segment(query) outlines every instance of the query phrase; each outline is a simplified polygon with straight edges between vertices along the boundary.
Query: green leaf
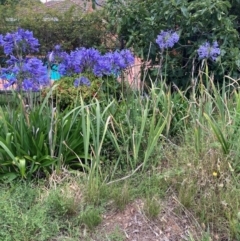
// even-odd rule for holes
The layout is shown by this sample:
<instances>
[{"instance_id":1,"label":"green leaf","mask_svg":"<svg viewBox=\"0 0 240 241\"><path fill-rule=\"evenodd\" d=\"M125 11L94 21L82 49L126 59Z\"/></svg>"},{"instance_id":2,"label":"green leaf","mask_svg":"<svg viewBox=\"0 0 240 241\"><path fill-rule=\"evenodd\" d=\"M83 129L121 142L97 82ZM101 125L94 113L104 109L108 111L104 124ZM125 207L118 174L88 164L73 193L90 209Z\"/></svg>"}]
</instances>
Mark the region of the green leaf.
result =
<instances>
[{"instance_id":1,"label":"green leaf","mask_svg":"<svg viewBox=\"0 0 240 241\"><path fill-rule=\"evenodd\" d=\"M16 158L16 163L15 163L19 169L20 173L22 178L25 178L26 176L26 160L22 158Z\"/></svg>"},{"instance_id":2,"label":"green leaf","mask_svg":"<svg viewBox=\"0 0 240 241\"><path fill-rule=\"evenodd\" d=\"M211 120L211 118L205 113L204 112L204 117L206 118L214 132L214 133L221 145L222 147L222 151L223 149L224 154L228 154L230 150L230 145L227 141L227 140L224 136L222 132L215 122Z\"/></svg>"},{"instance_id":3,"label":"green leaf","mask_svg":"<svg viewBox=\"0 0 240 241\"><path fill-rule=\"evenodd\" d=\"M2 180L6 183L10 183L11 182L18 177L19 177L19 174L14 172L7 172L9 173L0 174L0 180Z\"/></svg>"},{"instance_id":4,"label":"green leaf","mask_svg":"<svg viewBox=\"0 0 240 241\"><path fill-rule=\"evenodd\" d=\"M12 160L12 161L16 162L16 157L15 159L14 155L6 145L1 141L0 142L0 146L2 147Z\"/></svg>"},{"instance_id":5,"label":"green leaf","mask_svg":"<svg viewBox=\"0 0 240 241\"><path fill-rule=\"evenodd\" d=\"M183 15L187 18L189 17L189 13L187 8L184 6L183 6L180 8Z\"/></svg>"}]
</instances>

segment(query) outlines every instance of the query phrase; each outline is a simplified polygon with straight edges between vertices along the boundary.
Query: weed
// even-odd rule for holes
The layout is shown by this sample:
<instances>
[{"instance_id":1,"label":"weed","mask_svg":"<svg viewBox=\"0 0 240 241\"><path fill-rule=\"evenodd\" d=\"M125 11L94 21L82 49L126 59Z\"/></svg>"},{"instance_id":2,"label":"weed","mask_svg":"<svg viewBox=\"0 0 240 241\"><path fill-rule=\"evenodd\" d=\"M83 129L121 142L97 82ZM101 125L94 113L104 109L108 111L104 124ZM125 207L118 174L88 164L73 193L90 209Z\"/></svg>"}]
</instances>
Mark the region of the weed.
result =
<instances>
[{"instance_id":1,"label":"weed","mask_svg":"<svg viewBox=\"0 0 240 241\"><path fill-rule=\"evenodd\" d=\"M139 174L138 176L134 176L132 179L131 183L134 195L136 196L145 197L156 195L162 198L166 195L166 191L168 187L168 184L165 179L166 178L164 174L160 174L157 170L153 171L150 171L146 174Z\"/></svg>"},{"instance_id":2,"label":"weed","mask_svg":"<svg viewBox=\"0 0 240 241\"><path fill-rule=\"evenodd\" d=\"M97 178L90 178L87 182L85 190L85 202L89 204L95 205L99 205L102 202L108 198L109 194L107 186L99 179Z\"/></svg>"},{"instance_id":3,"label":"weed","mask_svg":"<svg viewBox=\"0 0 240 241\"><path fill-rule=\"evenodd\" d=\"M144 211L146 215L148 218L153 220L157 218L161 210L160 204L158 200L156 198L152 197L153 198L147 198L144 203Z\"/></svg>"},{"instance_id":4,"label":"weed","mask_svg":"<svg viewBox=\"0 0 240 241\"><path fill-rule=\"evenodd\" d=\"M60 188L54 191L52 191L48 198L49 199L48 201L50 205L50 210L49 210L52 215L62 216L63 215L72 216L77 215L80 210L80 206L81 204L78 199L78 198L73 195L75 194L70 191L66 189L68 188L66 187L62 188Z\"/></svg>"},{"instance_id":5,"label":"weed","mask_svg":"<svg viewBox=\"0 0 240 241\"><path fill-rule=\"evenodd\" d=\"M80 218L81 222L87 226L90 230L92 230L100 224L102 220L99 209L92 207L88 207L80 216Z\"/></svg>"},{"instance_id":6,"label":"weed","mask_svg":"<svg viewBox=\"0 0 240 241\"><path fill-rule=\"evenodd\" d=\"M130 199L130 193L129 186L126 182L123 186L124 187L117 188L114 190L112 195L113 195L114 204L115 204L117 208L121 211L123 211L127 204L129 203Z\"/></svg>"},{"instance_id":7,"label":"weed","mask_svg":"<svg viewBox=\"0 0 240 241\"><path fill-rule=\"evenodd\" d=\"M193 206L195 196L196 194L197 189L197 185L196 184L192 182L187 182L190 180L184 180L184 181L181 185L180 189L179 190L179 194L178 198L182 205L183 205L187 208L191 207L192 204Z\"/></svg>"}]
</instances>

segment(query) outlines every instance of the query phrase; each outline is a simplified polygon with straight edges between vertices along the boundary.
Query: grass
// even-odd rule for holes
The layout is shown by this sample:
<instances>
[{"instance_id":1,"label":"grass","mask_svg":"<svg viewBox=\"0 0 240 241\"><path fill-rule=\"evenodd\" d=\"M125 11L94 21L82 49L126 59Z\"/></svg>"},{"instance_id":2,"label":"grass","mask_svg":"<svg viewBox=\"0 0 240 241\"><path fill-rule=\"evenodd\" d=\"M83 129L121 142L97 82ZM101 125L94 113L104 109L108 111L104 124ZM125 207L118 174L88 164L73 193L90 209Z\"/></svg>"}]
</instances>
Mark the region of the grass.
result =
<instances>
[{"instance_id":1,"label":"grass","mask_svg":"<svg viewBox=\"0 0 240 241\"><path fill-rule=\"evenodd\" d=\"M144 202L143 210L146 216L152 220L156 220L159 216L163 204L160 204L169 194L162 195L161 183L153 182L152 188L160 191L153 196L145 198L143 185L149 182L149 178L141 174L142 183L136 184L134 178L128 182L133 184L122 183L117 186L108 187L108 197L99 197L100 201L97 205L92 205L86 202L85 195L87 195L85 188L84 180L75 181L79 178L73 176L63 183L57 184L57 187L47 187L43 184L27 184L23 183L17 184L13 183L12 187L6 186L1 186L1 198L0 202L1 210L1 227L0 236L1 240L50 240L54 237L71 237L74 241L74 237L82 234L87 228L87 235L80 240L86 240L90 235L102 221L102 215L110 209L123 212L127 205L135 198L141 198ZM222 187L221 191L212 178L211 179L212 183L208 183L209 188L202 184L194 193L186 191L191 202L185 197L181 197L182 187L178 185L177 181L173 180L174 177L167 177L169 186L176 195L179 191L178 200L184 208L192 212L200 224L210 225L210 229L215 231L220 235L226 234L230 237L237 237L239 230L238 211L239 206L238 189L229 190L230 187ZM107 234L110 240L122 239L115 234ZM177 176L178 181L186 177L181 176ZM176 209L174 212L181 214L181 210ZM151 174L157 179L157 173ZM214 222L218 219L218 223Z\"/></svg>"},{"instance_id":2,"label":"grass","mask_svg":"<svg viewBox=\"0 0 240 241\"><path fill-rule=\"evenodd\" d=\"M160 213L161 208L160 204L161 205L159 201L154 197L151 198L149 197L145 200L144 205L144 211L146 215L148 218L153 220L157 218Z\"/></svg>"},{"instance_id":3,"label":"grass","mask_svg":"<svg viewBox=\"0 0 240 241\"><path fill-rule=\"evenodd\" d=\"M121 213L133 200L140 199L144 202L142 210L148 219L155 221L159 219L161 210L164 209L164 202L169 196L174 195L180 206L173 211L178 215L182 215L183 209L189 216L194 215L198 235L192 235L191 240L211 240L210 237L228 238L230 240L239 240L239 215L240 199L239 190L234 181L228 165L229 160L221 151L221 146L217 148L205 144L206 152L200 156L192 151L187 140L187 143L182 142L180 146L168 145L164 152L164 162L147 173L137 173L125 181L121 181L112 184L99 186L99 182L93 181L92 185L91 194L89 194L89 181L86 176L73 174L66 171L62 174L62 178L54 174L46 181L42 183L15 183L1 186L0 204L1 212L0 224L1 228L0 235L0 240L52 240L57 237L61 240L79 240L75 238L80 236L82 240L91 240L91 236L102 222L105 213L114 210ZM121 231L116 229L107 234L100 230L101 240L124 240L124 236ZM219 172L216 177L214 171Z\"/></svg>"}]
</instances>

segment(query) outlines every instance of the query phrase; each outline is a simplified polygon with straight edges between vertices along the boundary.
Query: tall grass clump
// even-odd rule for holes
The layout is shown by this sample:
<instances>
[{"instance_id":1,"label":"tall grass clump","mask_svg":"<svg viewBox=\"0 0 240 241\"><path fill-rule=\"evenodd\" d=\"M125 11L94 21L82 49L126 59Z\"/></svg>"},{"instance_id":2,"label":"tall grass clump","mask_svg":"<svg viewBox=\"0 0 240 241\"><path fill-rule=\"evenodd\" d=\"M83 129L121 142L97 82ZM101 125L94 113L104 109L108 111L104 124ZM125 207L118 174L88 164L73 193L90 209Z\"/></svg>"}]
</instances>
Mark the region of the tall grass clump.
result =
<instances>
[{"instance_id":1,"label":"tall grass clump","mask_svg":"<svg viewBox=\"0 0 240 241\"><path fill-rule=\"evenodd\" d=\"M238 240L240 232L237 217L239 206L239 194L237 194L239 187L239 168L238 154L239 148L237 131L239 99L238 98L238 90L229 88L229 83L225 83L221 86L217 85L211 76L207 76L207 86L199 79L199 83L190 97L186 106L186 116L181 123L185 127L180 129L175 136L168 138L163 150L165 158L171 168L175 168L176 173L173 179L168 177L167 182L170 182L177 199L185 209L193 213L199 223L204 227L208 227L209 234L214 233L216 237L224 237L233 240Z\"/></svg>"},{"instance_id":2,"label":"tall grass clump","mask_svg":"<svg viewBox=\"0 0 240 241\"><path fill-rule=\"evenodd\" d=\"M116 157L112 175L113 175L119 167L125 168L129 166L132 171L140 166L143 169L150 165L148 162L150 157L153 153L158 144L158 140L165 129L169 118L171 109L170 92L165 93L163 87L158 88L152 87L148 96L142 96L138 93L134 91L120 102L114 102L112 106L108 109L111 116L109 127L107 131L107 137L110 143L113 145ZM160 104L164 105L162 109L159 108Z\"/></svg>"}]
</instances>

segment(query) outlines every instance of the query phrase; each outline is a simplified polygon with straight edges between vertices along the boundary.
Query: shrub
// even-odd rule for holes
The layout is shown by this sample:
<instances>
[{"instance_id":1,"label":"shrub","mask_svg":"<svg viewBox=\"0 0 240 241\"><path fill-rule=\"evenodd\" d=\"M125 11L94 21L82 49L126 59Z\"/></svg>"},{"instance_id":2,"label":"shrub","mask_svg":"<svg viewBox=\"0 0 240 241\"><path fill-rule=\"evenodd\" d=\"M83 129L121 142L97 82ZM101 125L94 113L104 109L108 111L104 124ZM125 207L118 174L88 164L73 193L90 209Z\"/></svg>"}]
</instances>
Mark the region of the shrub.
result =
<instances>
[{"instance_id":1,"label":"shrub","mask_svg":"<svg viewBox=\"0 0 240 241\"><path fill-rule=\"evenodd\" d=\"M52 95L49 96L49 101L52 99L55 104L62 110L72 107L75 105L80 103L81 97L86 103L88 102L95 97L96 98L101 99L102 94L101 90L102 80L101 78L98 78L91 74L84 74L84 76L88 78L90 81L90 86L84 85L80 85L77 87L74 86L74 82L78 77L77 75L71 76L67 76L62 78L58 81L54 82L53 86ZM51 88L47 88L42 90L42 97L45 98L49 92Z\"/></svg>"},{"instance_id":2,"label":"shrub","mask_svg":"<svg viewBox=\"0 0 240 241\"><path fill-rule=\"evenodd\" d=\"M33 31L35 36L38 38L41 45L40 54L44 55L53 48L53 46L57 43L62 45L64 49L71 50L81 46L88 47L95 47L106 51L109 45L110 40L106 41L107 29L103 20L105 14L100 10L85 14L80 6L72 4L73 6L67 10L68 6L66 6L66 11L60 11L57 9L48 8L38 1L22 0L13 6L5 5L0 6L0 12L2 17L0 20L1 33L14 30L18 27L20 27ZM17 19L17 21L9 21L9 19ZM67 3L62 5L71 5Z\"/></svg>"}]
</instances>

